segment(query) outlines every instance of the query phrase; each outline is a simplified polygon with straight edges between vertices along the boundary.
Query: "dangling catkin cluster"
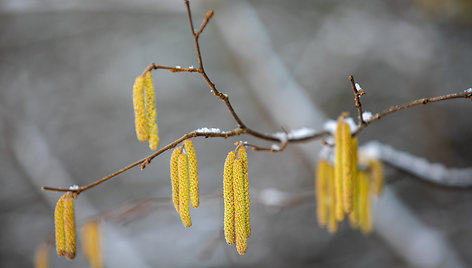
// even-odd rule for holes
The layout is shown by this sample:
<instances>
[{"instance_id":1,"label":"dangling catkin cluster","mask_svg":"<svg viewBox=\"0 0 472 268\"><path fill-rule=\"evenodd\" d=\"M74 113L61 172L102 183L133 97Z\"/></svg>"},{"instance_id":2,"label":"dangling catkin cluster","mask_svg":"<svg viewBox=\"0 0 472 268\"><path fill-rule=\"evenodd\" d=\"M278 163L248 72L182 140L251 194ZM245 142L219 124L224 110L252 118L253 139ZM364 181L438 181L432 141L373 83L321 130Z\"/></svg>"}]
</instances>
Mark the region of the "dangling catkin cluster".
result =
<instances>
[{"instance_id":1,"label":"dangling catkin cluster","mask_svg":"<svg viewBox=\"0 0 472 268\"><path fill-rule=\"evenodd\" d=\"M244 146L240 146L237 150L237 154L233 151L229 152L225 162L223 179L224 205L224 233L226 241L230 246L236 243L237 252L241 255L244 255L247 249L247 238L251 236L250 217L249 213L250 209L247 156Z\"/></svg>"},{"instance_id":2,"label":"dangling catkin cluster","mask_svg":"<svg viewBox=\"0 0 472 268\"><path fill-rule=\"evenodd\" d=\"M380 161L376 159L362 159L362 167L368 166L359 171L358 158L358 147L357 138L351 136L349 125L345 122L344 115L338 118L335 140L334 165L324 158L320 160L317 167L315 188L316 186L317 210L318 221L320 226L327 226L331 233L336 232L338 223L344 219L346 214L348 214L350 223L353 228L360 228L364 234L370 233L372 229L371 202L371 195L379 196L381 194L383 182L383 176L382 165Z\"/></svg>"},{"instance_id":3,"label":"dangling catkin cluster","mask_svg":"<svg viewBox=\"0 0 472 268\"><path fill-rule=\"evenodd\" d=\"M159 143L158 130L156 118L155 99L155 93L153 85L152 74L149 70L144 75L136 78L133 88L133 102L135 114L135 122L136 132L138 140L142 142L149 141L149 146L151 150L157 150Z\"/></svg>"},{"instance_id":4,"label":"dangling catkin cluster","mask_svg":"<svg viewBox=\"0 0 472 268\"><path fill-rule=\"evenodd\" d=\"M193 144L191 140L184 141L185 151L181 148L175 148L171 156L170 163L170 173L172 188L172 199L175 209L180 215L182 221L185 227L189 227L192 225L189 210L189 199L192 207L197 208L199 205L199 190L198 169L197 160Z\"/></svg>"},{"instance_id":5,"label":"dangling catkin cluster","mask_svg":"<svg viewBox=\"0 0 472 268\"><path fill-rule=\"evenodd\" d=\"M56 245L56 249L59 256L65 256L70 260L75 258L76 250L76 231L75 227L74 204L74 193L68 192L61 197L57 203L55 211L55 223Z\"/></svg>"},{"instance_id":6,"label":"dangling catkin cluster","mask_svg":"<svg viewBox=\"0 0 472 268\"><path fill-rule=\"evenodd\" d=\"M82 244L84 255L89 262L92 268L103 268L102 245L100 227L98 221L89 221L83 225L82 230Z\"/></svg>"}]
</instances>

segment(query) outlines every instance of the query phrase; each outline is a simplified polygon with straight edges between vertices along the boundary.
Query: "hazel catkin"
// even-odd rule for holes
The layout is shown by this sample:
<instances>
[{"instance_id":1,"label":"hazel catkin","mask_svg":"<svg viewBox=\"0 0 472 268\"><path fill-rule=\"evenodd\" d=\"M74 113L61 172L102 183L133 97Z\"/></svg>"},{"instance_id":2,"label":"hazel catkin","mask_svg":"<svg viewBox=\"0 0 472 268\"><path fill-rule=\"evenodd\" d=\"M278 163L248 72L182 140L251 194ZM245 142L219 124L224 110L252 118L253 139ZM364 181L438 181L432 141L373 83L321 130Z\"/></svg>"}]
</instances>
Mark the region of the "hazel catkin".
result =
<instances>
[{"instance_id":1,"label":"hazel catkin","mask_svg":"<svg viewBox=\"0 0 472 268\"><path fill-rule=\"evenodd\" d=\"M353 180L352 182L353 162L353 155L351 133L348 124L343 120L341 132L342 137L341 138L342 170L342 179L343 187L342 185L343 197L343 204L344 212L349 213L352 211L353 199L353 192L352 188Z\"/></svg>"},{"instance_id":2,"label":"hazel catkin","mask_svg":"<svg viewBox=\"0 0 472 268\"><path fill-rule=\"evenodd\" d=\"M64 200L64 222L65 244L65 256L70 260L74 259L76 254L76 230L75 226L74 203L74 198L72 193L68 192Z\"/></svg>"},{"instance_id":3,"label":"hazel catkin","mask_svg":"<svg viewBox=\"0 0 472 268\"><path fill-rule=\"evenodd\" d=\"M335 193L335 207L336 205L335 213L336 219L341 222L344 218L343 197L343 171L342 158L342 144L343 140L342 136L342 132L344 120L342 116L340 116L337 121L337 126L335 136L335 156L334 173L335 181L334 179Z\"/></svg>"},{"instance_id":4,"label":"hazel catkin","mask_svg":"<svg viewBox=\"0 0 472 268\"><path fill-rule=\"evenodd\" d=\"M61 256L65 255L65 242L64 221L64 201L66 194L62 195L64 196L61 196L56 205L55 210L55 230L56 250L58 255Z\"/></svg>"},{"instance_id":5,"label":"hazel catkin","mask_svg":"<svg viewBox=\"0 0 472 268\"><path fill-rule=\"evenodd\" d=\"M185 227L190 227L192 224L190 215L189 210L189 191L188 170L187 163L188 163L186 154L179 154L178 162L178 166L179 188L179 211L182 222Z\"/></svg>"},{"instance_id":6,"label":"hazel catkin","mask_svg":"<svg viewBox=\"0 0 472 268\"><path fill-rule=\"evenodd\" d=\"M145 102L146 118L149 136L149 147L151 150L155 150L158 148L159 142L157 122L156 116L155 99L155 92L153 82L152 73L148 70L144 75L145 98Z\"/></svg>"},{"instance_id":7,"label":"hazel catkin","mask_svg":"<svg viewBox=\"0 0 472 268\"><path fill-rule=\"evenodd\" d=\"M233 163L233 185L234 193L235 215L236 244L237 251L240 255L244 255L247 249L247 232L245 208L245 193L243 166L241 158L237 158Z\"/></svg>"},{"instance_id":8,"label":"hazel catkin","mask_svg":"<svg viewBox=\"0 0 472 268\"><path fill-rule=\"evenodd\" d=\"M318 163L316 175L316 187L315 192L316 190L317 208L317 214L318 222L320 226L325 226L327 223L327 212L328 212L326 204L327 195L330 195L327 191L328 175L328 164L326 160L322 159Z\"/></svg>"},{"instance_id":9,"label":"hazel catkin","mask_svg":"<svg viewBox=\"0 0 472 268\"><path fill-rule=\"evenodd\" d=\"M49 245L45 243L41 243L36 250L35 257L35 268L49 268Z\"/></svg>"},{"instance_id":10,"label":"hazel catkin","mask_svg":"<svg viewBox=\"0 0 472 268\"><path fill-rule=\"evenodd\" d=\"M234 225L235 217L234 194L233 185L233 164L235 157L235 152L231 151L227 155L224 166L223 184L224 202L224 233L226 242L230 245L234 245L235 241L235 229Z\"/></svg>"},{"instance_id":11,"label":"hazel catkin","mask_svg":"<svg viewBox=\"0 0 472 268\"><path fill-rule=\"evenodd\" d=\"M190 186L190 198L191 204L193 208L197 208L199 205L199 189L198 168L197 159L194 147L192 142L193 141L189 139L185 141L185 148L187 153L188 163L189 182Z\"/></svg>"},{"instance_id":12,"label":"hazel catkin","mask_svg":"<svg viewBox=\"0 0 472 268\"><path fill-rule=\"evenodd\" d=\"M100 227L98 221L89 221L83 225L82 230L82 244L84 255L88 260L92 268L103 268L103 260L101 246L102 248Z\"/></svg>"},{"instance_id":13,"label":"hazel catkin","mask_svg":"<svg viewBox=\"0 0 472 268\"><path fill-rule=\"evenodd\" d=\"M239 148L238 152L238 156L241 160L242 164L242 168L244 179L244 209L245 217L246 232L248 239L251 235L250 214L250 200L249 191L248 170L248 164L246 148L243 146Z\"/></svg>"},{"instance_id":14,"label":"hazel catkin","mask_svg":"<svg viewBox=\"0 0 472 268\"><path fill-rule=\"evenodd\" d=\"M178 213L179 213L179 162L179 157L181 153L181 149L177 147L173 150L170 160L170 173L172 188L172 200L175 208Z\"/></svg>"},{"instance_id":15,"label":"hazel catkin","mask_svg":"<svg viewBox=\"0 0 472 268\"><path fill-rule=\"evenodd\" d=\"M136 78L133 88L133 101L135 116L135 122L136 134L139 141L144 142L149 140L148 124L146 118L145 102L144 97L144 77L140 76Z\"/></svg>"},{"instance_id":16,"label":"hazel catkin","mask_svg":"<svg viewBox=\"0 0 472 268\"><path fill-rule=\"evenodd\" d=\"M376 159L369 159L369 160L368 164L371 171L372 187L372 191L377 197L381 195L383 188L383 168L382 163L380 160Z\"/></svg>"}]
</instances>

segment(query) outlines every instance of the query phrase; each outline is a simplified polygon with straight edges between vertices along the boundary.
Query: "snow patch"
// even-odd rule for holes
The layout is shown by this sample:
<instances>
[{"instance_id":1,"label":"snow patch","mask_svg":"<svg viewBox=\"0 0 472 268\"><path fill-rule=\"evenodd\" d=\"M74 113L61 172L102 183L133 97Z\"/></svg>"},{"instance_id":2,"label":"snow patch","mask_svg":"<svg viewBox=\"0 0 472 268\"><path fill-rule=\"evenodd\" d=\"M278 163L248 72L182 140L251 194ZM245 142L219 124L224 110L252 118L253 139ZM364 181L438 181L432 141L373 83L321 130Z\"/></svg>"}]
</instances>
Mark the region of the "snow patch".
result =
<instances>
[{"instance_id":1,"label":"snow patch","mask_svg":"<svg viewBox=\"0 0 472 268\"><path fill-rule=\"evenodd\" d=\"M196 130L195 131L195 132L200 133L221 133L222 131L218 128L208 128L204 127L206 128L200 128Z\"/></svg>"},{"instance_id":2,"label":"snow patch","mask_svg":"<svg viewBox=\"0 0 472 268\"><path fill-rule=\"evenodd\" d=\"M78 190L80 187L77 185L73 185L69 187L69 190Z\"/></svg>"},{"instance_id":3,"label":"snow patch","mask_svg":"<svg viewBox=\"0 0 472 268\"><path fill-rule=\"evenodd\" d=\"M365 121L367 121L371 119L373 115L372 114L371 112L366 111L364 112L363 112L362 116Z\"/></svg>"},{"instance_id":4,"label":"snow patch","mask_svg":"<svg viewBox=\"0 0 472 268\"><path fill-rule=\"evenodd\" d=\"M357 83L355 83L355 87L357 91L361 91L362 89L362 87Z\"/></svg>"}]
</instances>

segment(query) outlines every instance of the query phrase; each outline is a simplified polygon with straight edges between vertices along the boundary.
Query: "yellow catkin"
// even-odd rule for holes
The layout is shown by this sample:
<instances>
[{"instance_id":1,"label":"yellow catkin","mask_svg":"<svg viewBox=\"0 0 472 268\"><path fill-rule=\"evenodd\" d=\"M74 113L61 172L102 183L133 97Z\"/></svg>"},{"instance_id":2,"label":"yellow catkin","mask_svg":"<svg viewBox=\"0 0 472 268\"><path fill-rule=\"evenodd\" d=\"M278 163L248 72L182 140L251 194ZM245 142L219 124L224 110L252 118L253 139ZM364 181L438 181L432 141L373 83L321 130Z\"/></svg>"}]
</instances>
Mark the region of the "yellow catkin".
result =
<instances>
[{"instance_id":1,"label":"yellow catkin","mask_svg":"<svg viewBox=\"0 0 472 268\"><path fill-rule=\"evenodd\" d=\"M327 193L325 197L326 197L328 220L328 229L330 233L334 233L337 231L338 225L335 213L336 209L336 205L335 200L336 191L334 183L335 183L334 172L334 167L330 164L329 163L327 170Z\"/></svg>"},{"instance_id":2,"label":"yellow catkin","mask_svg":"<svg viewBox=\"0 0 472 268\"><path fill-rule=\"evenodd\" d=\"M154 90L152 74L149 70L144 75L145 96L145 100L146 118L149 134L149 147L151 150L155 150L158 148L159 142L157 122L156 116L155 99L155 90Z\"/></svg>"},{"instance_id":3,"label":"yellow catkin","mask_svg":"<svg viewBox=\"0 0 472 268\"><path fill-rule=\"evenodd\" d=\"M380 196L382 192L383 188L383 166L381 161L377 159L370 159L369 162L369 167L371 171L372 185L372 189L373 193L377 196Z\"/></svg>"},{"instance_id":4,"label":"yellow catkin","mask_svg":"<svg viewBox=\"0 0 472 268\"><path fill-rule=\"evenodd\" d=\"M170 160L170 173L172 188L172 200L175 208L178 213L179 213L179 174L178 172L179 168L178 160L181 153L181 149L177 147L173 150Z\"/></svg>"},{"instance_id":5,"label":"yellow catkin","mask_svg":"<svg viewBox=\"0 0 472 268\"><path fill-rule=\"evenodd\" d=\"M50 246L45 243L41 243L36 250L35 259L35 268L48 268L49 266L49 252Z\"/></svg>"},{"instance_id":6,"label":"yellow catkin","mask_svg":"<svg viewBox=\"0 0 472 268\"><path fill-rule=\"evenodd\" d=\"M61 256L65 255L65 242L64 221L64 201L66 194L64 194L58 201L55 208L55 232L56 246L56 250L58 255Z\"/></svg>"},{"instance_id":7,"label":"yellow catkin","mask_svg":"<svg viewBox=\"0 0 472 268\"><path fill-rule=\"evenodd\" d=\"M226 242L230 245L234 245L235 241L235 231L234 227L235 213L234 201L233 178L233 164L235 157L235 152L231 151L227 155L224 166L223 184L224 200L224 233Z\"/></svg>"},{"instance_id":8,"label":"yellow catkin","mask_svg":"<svg viewBox=\"0 0 472 268\"><path fill-rule=\"evenodd\" d=\"M82 243L84 255L89 261L92 268L103 268L102 248L100 227L98 221L90 221L85 224L82 228Z\"/></svg>"},{"instance_id":9,"label":"yellow catkin","mask_svg":"<svg viewBox=\"0 0 472 268\"><path fill-rule=\"evenodd\" d=\"M186 154L179 154L178 162L178 166L179 188L179 211L182 222L185 227L190 227L192 224L190 215L189 210L189 191L188 170L187 163L188 163Z\"/></svg>"},{"instance_id":10,"label":"yellow catkin","mask_svg":"<svg viewBox=\"0 0 472 268\"><path fill-rule=\"evenodd\" d=\"M346 122L343 122L342 127L342 141L341 145L342 147L341 151L342 157L342 166L343 164L342 172L342 180L343 184L342 188L343 192L343 204L344 212L349 213L352 211L353 199L352 179L353 165L353 155L351 134L349 126Z\"/></svg>"},{"instance_id":11,"label":"yellow catkin","mask_svg":"<svg viewBox=\"0 0 472 268\"><path fill-rule=\"evenodd\" d=\"M370 196L369 187L368 174L363 171L359 173L359 188L360 186L359 195L359 215L360 213L359 220L359 225L363 233L366 234L370 233L372 225L371 226L370 205Z\"/></svg>"},{"instance_id":12,"label":"yellow catkin","mask_svg":"<svg viewBox=\"0 0 472 268\"><path fill-rule=\"evenodd\" d=\"M185 143L185 148L187 153L188 161L189 182L190 186L190 199L192 207L197 208L199 205L199 187L198 168L197 159L195 151L193 144L191 140L186 140Z\"/></svg>"},{"instance_id":13,"label":"yellow catkin","mask_svg":"<svg viewBox=\"0 0 472 268\"><path fill-rule=\"evenodd\" d=\"M135 122L136 134L139 141L143 142L148 141L149 137L147 120L146 119L145 103L144 98L144 77L140 76L136 78L133 88L133 101L135 116Z\"/></svg>"},{"instance_id":14,"label":"yellow catkin","mask_svg":"<svg viewBox=\"0 0 472 268\"><path fill-rule=\"evenodd\" d=\"M344 218L343 197L343 183L342 179L343 175L342 154L342 130L344 121L343 117L339 117L337 121L337 127L335 135L335 154L334 175L335 179L334 183L335 189L335 215L337 220L341 222Z\"/></svg>"},{"instance_id":15,"label":"yellow catkin","mask_svg":"<svg viewBox=\"0 0 472 268\"><path fill-rule=\"evenodd\" d=\"M64 221L65 243L65 256L70 260L74 259L76 254L76 230L75 226L74 203L74 199L72 193L67 193L64 202Z\"/></svg>"},{"instance_id":16,"label":"yellow catkin","mask_svg":"<svg viewBox=\"0 0 472 268\"><path fill-rule=\"evenodd\" d=\"M250 200L249 191L248 170L248 164L246 148L243 146L239 148L238 155L242 162L242 166L244 178L244 195L245 201L244 199L245 217L245 221L247 237L251 237L250 213Z\"/></svg>"},{"instance_id":17,"label":"yellow catkin","mask_svg":"<svg viewBox=\"0 0 472 268\"><path fill-rule=\"evenodd\" d=\"M349 217L350 223L353 228L357 228L358 224L359 215L358 204L358 192L359 188L358 173L358 146L357 137L353 137L355 138L352 138L352 153L353 151L352 160L352 196L353 206L352 211L349 215Z\"/></svg>"},{"instance_id":18,"label":"yellow catkin","mask_svg":"<svg viewBox=\"0 0 472 268\"><path fill-rule=\"evenodd\" d=\"M320 226L325 226L327 223L327 211L326 200L329 193L327 192L328 166L329 165L326 160L322 159L318 163L316 175L316 190L315 188L317 203L317 216L318 222Z\"/></svg>"},{"instance_id":19,"label":"yellow catkin","mask_svg":"<svg viewBox=\"0 0 472 268\"><path fill-rule=\"evenodd\" d=\"M247 249L247 232L245 208L245 194L244 177L243 166L241 158L237 158L233 164L233 188L234 192L235 214L236 243L237 252L241 255L244 255Z\"/></svg>"}]
</instances>

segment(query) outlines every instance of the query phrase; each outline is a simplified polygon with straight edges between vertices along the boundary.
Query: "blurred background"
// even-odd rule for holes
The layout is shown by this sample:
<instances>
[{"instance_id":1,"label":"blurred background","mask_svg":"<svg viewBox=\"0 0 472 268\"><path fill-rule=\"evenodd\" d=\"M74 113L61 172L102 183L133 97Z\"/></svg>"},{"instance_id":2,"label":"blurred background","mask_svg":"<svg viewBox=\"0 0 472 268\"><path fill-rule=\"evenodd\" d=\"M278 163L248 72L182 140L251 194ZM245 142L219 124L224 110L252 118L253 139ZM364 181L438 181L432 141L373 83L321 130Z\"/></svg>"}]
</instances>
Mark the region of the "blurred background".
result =
<instances>
[{"instance_id":1,"label":"blurred background","mask_svg":"<svg viewBox=\"0 0 472 268\"><path fill-rule=\"evenodd\" d=\"M53 212L60 193L41 191L41 186L67 187L74 184L85 185L150 154L147 145L139 143L135 136L132 103L132 83L151 62L171 66L198 66L183 1L165 0L114 1L42 0L0 0L0 267L32 267L36 247L51 236L53 229ZM134 169L80 195L76 202L76 216L80 224L97 214L104 217L103 230L105 267L472 267L472 193L470 189L450 189L427 183L398 168L385 166L387 184L383 197L374 203L374 233L367 237L343 224L335 235L331 235L317 224L313 188L315 167L321 146L318 142L288 147L283 153L249 152L249 177L252 202L251 213L253 233L245 256L238 256L235 248L226 244L223 235L222 177L224 158L238 139L269 146L271 144L243 136L227 139L194 139L200 170L201 208L190 210L193 226L185 230L170 201L169 152L164 153L143 171ZM459 92L472 86L472 2L468 0L334 1L196 1L191 2L195 25L199 25L208 9L215 9L215 15L200 38L203 60L208 74L222 92L227 93L243 121L252 128L269 133L306 126L321 130L324 122L345 111L357 115L347 75L352 74L367 93L362 99L365 110L374 112L419 98ZM361 144L374 139L400 150L450 167L463 168L472 166L472 104L465 100L452 100L398 112L366 128L359 137ZM161 147L190 131L202 127L216 127L226 131L236 127L225 106L212 95L201 77L196 74L176 74L160 71L154 73ZM82 251L73 262L58 257L51 249L51 267L87 267ZM273 206L283 200L292 200L283 206Z\"/></svg>"}]
</instances>

